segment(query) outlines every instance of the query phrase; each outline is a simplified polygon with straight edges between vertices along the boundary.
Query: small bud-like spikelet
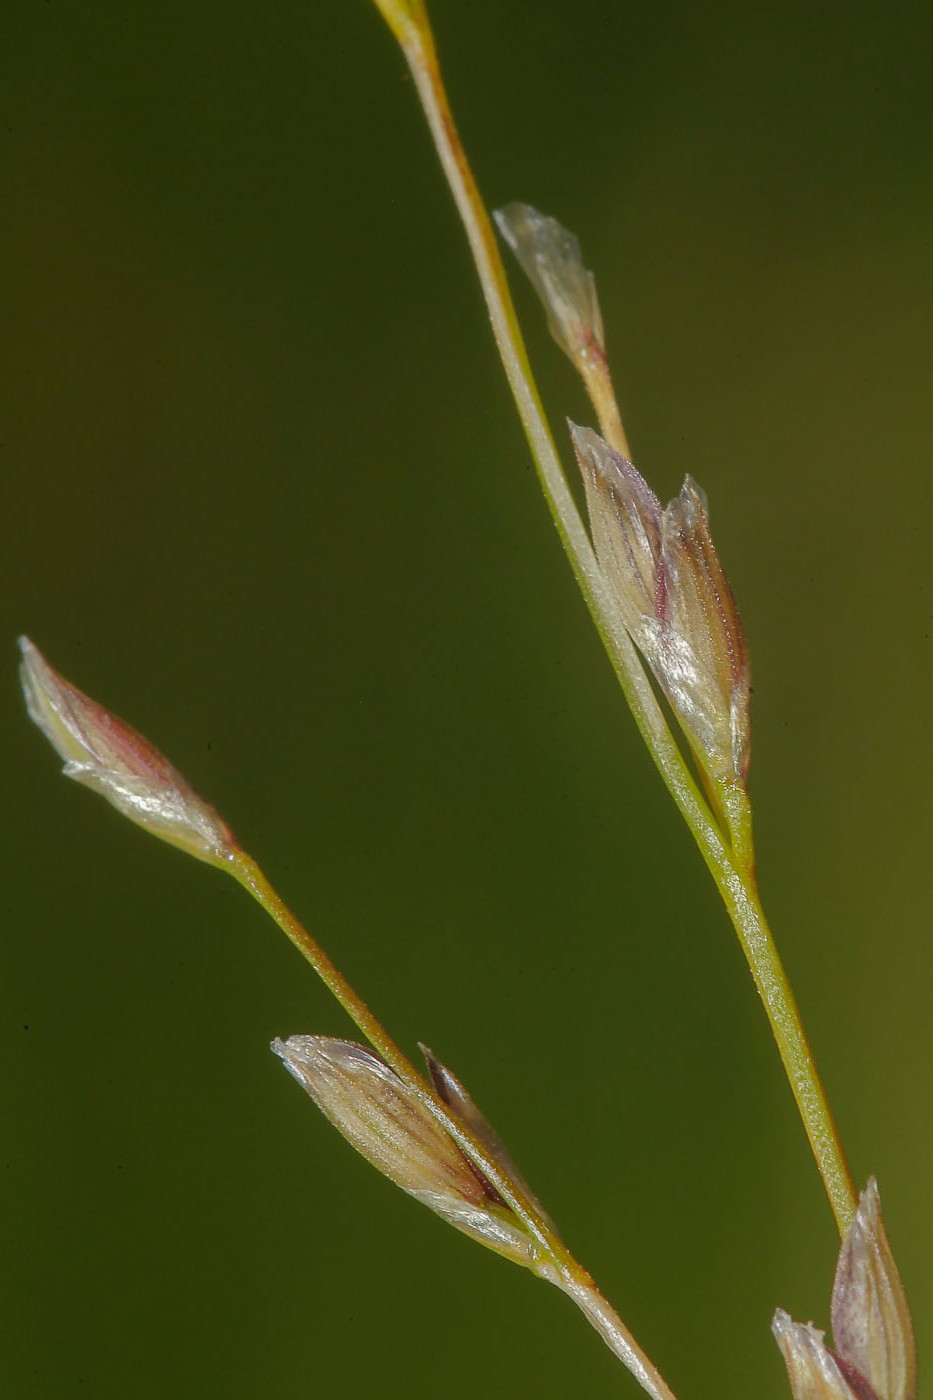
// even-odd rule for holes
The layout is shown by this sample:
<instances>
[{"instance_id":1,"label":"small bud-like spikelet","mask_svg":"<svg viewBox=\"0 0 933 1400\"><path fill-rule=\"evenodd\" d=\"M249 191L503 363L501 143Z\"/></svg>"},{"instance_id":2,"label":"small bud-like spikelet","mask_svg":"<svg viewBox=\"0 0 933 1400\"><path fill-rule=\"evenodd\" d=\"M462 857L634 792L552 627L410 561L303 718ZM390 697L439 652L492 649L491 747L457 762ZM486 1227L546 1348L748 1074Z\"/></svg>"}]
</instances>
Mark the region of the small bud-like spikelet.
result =
<instances>
[{"instance_id":1,"label":"small bud-like spikelet","mask_svg":"<svg viewBox=\"0 0 933 1400\"><path fill-rule=\"evenodd\" d=\"M374 1053L352 1042L313 1036L294 1036L284 1042L276 1039L271 1047L325 1115L357 1151L390 1180L464 1233L520 1264L534 1267L537 1249L518 1220L413 1089Z\"/></svg>"},{"instance_id":2,"label":"small bud-like spikelet","mask_svg":"<svg viewBox=\"0 0 933 1400\"><path fill-rule=\"evenodd\" d=\"M679 720L700 764L715 782L729 786L746 778L749 754L749 670L745 639L737 607L712 543L704 494L688 476L680 494L665 509L636 469L593 431L571 425L573 443L584 480L593 542L599 563L614 593L620 617L648 663Z\"/></svg>"},{"instance_id":3,"label":"small bud-like spikelet","mask_svg":"<svg viewBox=\"0 0 933 1400\"><path fill-rule=\"evenodd\" d=\"M439 1098L452 1109L461 1121L485 1147L490 1157L503 1171L512 1183L516 1184L533 1204L539 1216L553 1228L553 1223L518 1169L502 1141L457 1077L433 1055L426 1046L421 1045L432 1083ZM487 1190L497 1199L501 1199L490 1182ZM474 1170L480 1170L473 1164Z\"/></svg>"},{"instance_id":4,"label":"small bud-like spikelet","mask_svg":"<svg viewBox=\"0 0 933 1400\"><path fill-rule=\"evenodd\" d=\"M549 329L581 377L595 409L604 436L622 453L628 453L627 442L609 371L602 320L593 274L585 267L577 238L557 221L526 204L512 203L494 214L497 225L535 289L546 310Z\"/></svg>"},{"instance_id":5,"label":"small bud-like spikelet","mask_svg":"<svg viewBox=\"0 0 933 1400\"><path fill-rule=\"evenodd\" d=\"M912 1325L906 1298L882 1223L877 1183L871 1178L841 1246L832 1296L834 1350L826 1347L821 1331L794 1322L780 1309L774 1317L773 1330L786 1361L795 1400L914 1400L916 1389L916 1361Z\"/></svg>"},{"instance_id":6,"label":"small bud-like spikelet","mask_svg":"<svg viewBox=\"0 0 933 1400\"><path fill-rule=\"evenodd\" d=\"M64 761L63 773L103 795L118 810L151 833L209 863L221 865L229 861L238 849L233 835L218 813L199 797L177 770L141 735L68 682L51 667L26 637L19 639L22 653L21 679L28 712Z\"/></svg>"},{"instance_id":7,"label":"small bud-like spikelet","mask_svg":"<svg viewBox=\"0 0 933 1400\"><path fill-rule=\"evenodd\" d=\"M832 1298L832 1321L835 1349L869 1381L880 1400L914 1400L916 1389L916 1361L912 1323L903 1286L883 1227L877 1183L872 1177L861 1197L859 1207L845 1238L839 1257Z\"/></svg>"},{"instance_id":8,"label":"small bud-like spikelet","mask_svg":"<svg viewBox=\"0 0 933 1400\"><path fill-rule=\"evenodd\" d=\"M659 585L665 592L658 600L663 634L679 656L681 639L686 642L691 654L691 666L682 674L673 654L668 661L670 683L700 739L701 751L710 754L710 767L724 775L745 778L749 756L749 667L744 633L735 600L718 559L709 531L706 496L688 475L680 493L666 508L663 519Z\"/></svg>"},{"instance_id":9,"label":"small bud-like spikelet","mask_svg":"<svg viewBox=\"0 0 933 1400\"><path fill-rule=\"evenodd\" d=\"M794 1400L875 1400L869 1388L859 1385L859 1377L854 1378L855 1384L850 1385L838 1358L826 1347L822 1332L812 1326L794 1322L785 1311L777 1310L772 1323L772 1330L784 1357Z\"/></svg>"},{"instance_id":10,"label":"small bud-like spikelet","mask_svg":"<svg viewBox=\"0 0 933 1400\"><path fill-rule=\"evenodd\" d=\"M593 357L604 359L603 326L593 274L584 267L577 238L554 219L523 203L514 202L495 212L494 217L498 227L543 302L552 336L575 364Z\"/></svg>"}]
</instances>

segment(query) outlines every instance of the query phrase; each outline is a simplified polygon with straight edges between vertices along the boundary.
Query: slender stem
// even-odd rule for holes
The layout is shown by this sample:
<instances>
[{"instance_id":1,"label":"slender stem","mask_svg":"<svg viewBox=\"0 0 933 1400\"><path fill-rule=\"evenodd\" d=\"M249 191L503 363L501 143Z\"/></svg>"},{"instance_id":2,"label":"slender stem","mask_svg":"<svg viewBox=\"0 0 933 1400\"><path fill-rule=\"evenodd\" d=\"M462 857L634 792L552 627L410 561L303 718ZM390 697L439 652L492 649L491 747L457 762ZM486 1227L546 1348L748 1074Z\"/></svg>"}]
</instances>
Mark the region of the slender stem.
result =
<instances>
[{"instance_id":1,"label":"slender stem","mask_svg":"<svg viewBox=\"0 0 933 1400\"><path fill-rule=\"evenodd\" d=\"M577 580L642 735L667 784L692 827L716 825L669 728L637 652L623 624L566 481L536 387L510 295L494 231L467 162L447 100L427 17L421 4L406 5L395 0L375 0L402 44L473 254L497 344L547 501ZM606 383L597 376L589 386L598 399L605 400Z\"/></svg>"},{"instance_id":2,"label":"slender stem","mask_svg":"<svg viewBox=\"0 0 933 1400\"><path fill-rule=\"evenodd\" d=\"M831 1110L811 1052L797 1004L760 901L754 870L727 862L718 869L710 867L737 934L762 1002L840 1233L844 1237L857 1208L858 1198Z\"/></svg>"},{"instance_id":3,"label":"slender stem","mask_svg":"<svg viewBox=\"0 0 933 1400\"><path fill-rule=\"evenodd\" d=\"M728 795L727 810L729 837L725 837L674 739L632 641L620 620L566 481L539 398L508 289L494 233L465 156L447 100L428 19L422 0L375 0L403 49L473 254L499 351L548 503L576 577L640 731L666 785L699 846L729 912L762 1000L841 1234L855 1213L857 1198L824 1091L813 1061L796 1004L759 902L754 874L750 818L745 790ZM620 450L628 448L610 380L596 368L586 379L592 400Z\"/></svg>"},{"instance_id":4,"label":"slender stem","mask_svg":"<svg viewBox=\"0 0 933 1400\"><path fill-rule=\"evenodd\" d=\"M605 352L598 345L573 360L580 374L598 419L602 436L623 457L630 460L632 456L612 380Z\"/></svg>"},{"instance_id":5,"label":"slender stem","mask_svg":"<svg viewBox=\"0 0 933 1400\"><path fill-rule=\"evenodd\" d=\"M557 1284L577 1304L608 1347L623 1363L639 1382L644 1390L656 1400L674 1400L673 1394L654 1365L633 1339L616 1312L596 1288L581 1286L575 1282Z\"/></svg>"},{"instance_id":6,"label":"slender stem","mask_svg":"<svg viewBox=\"0 0 933 1400\"><path fill-rule=\"evenodd\" d=\"M747 801L740 805L737 799L730 813L730 826L738 833L734 846L730 846L716 829L695 827L685 816L730 917L763 1005L841 1237L845 1234L858 1206L858 1197L823 1085L814 1061L797 1004L760 901L753 862L750 816Z\"/></svg>"}]
</instances>

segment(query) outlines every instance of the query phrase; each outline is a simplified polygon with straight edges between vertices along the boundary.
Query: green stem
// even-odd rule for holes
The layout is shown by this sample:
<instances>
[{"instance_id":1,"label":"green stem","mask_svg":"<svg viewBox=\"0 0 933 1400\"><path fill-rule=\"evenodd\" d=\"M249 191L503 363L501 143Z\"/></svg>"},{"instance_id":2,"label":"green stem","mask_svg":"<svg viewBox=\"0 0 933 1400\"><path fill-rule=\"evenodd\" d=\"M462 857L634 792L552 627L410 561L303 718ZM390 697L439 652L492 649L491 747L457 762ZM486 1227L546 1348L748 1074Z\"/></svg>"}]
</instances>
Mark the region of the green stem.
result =
<instances>
[{"instance_id":1,"label":"green stem","mask_svg":"<svg viewBox=\"0 0 933 1400\"><path fill-rule=\"evenodd\" d=\"M465 156L448 103L427 15L420 1L375 0L397 38L409 64L434 142L469 241L504 367L550 509L577 580L643 738L664 781L698 845L726 905L762 1000L841 1235L855 1212L857 1198L829 1106L808 1045L801 1019L759 901L754 874L750 817L744 788L730 795L728 814L729 839L725 838L672 735L637 652L619 618L563 472L533 378L492 227Z\"/></svg>"},{"instance_id":2,"label":"green stem","mask_svg":"<svg viewBox=\"0 0 933 1400\"><path fill-rule=\"evenodd\" d=\"M845 1236L857 1208L858 1198L831 1110L811 1052L798 1007L759 898L754 871L726 859L715 865L707 862L727 909L760 996L841 1236Z\"/></svg>"},{"instance_id":3,"label":"green stem","mask_svg":"<svg viewBox=\"0 0 933 1400\"><path fill-rule=\"evenodd\" d=\"M617 675L637 725L666 782L693 827L712 821L706 804L670 730L630 636L618 616L618 611L567 483L540 400L506 280L496 236L469 167L446 97L427 16L421 5L405 27L395 18L400 6L392 0L389 21L403 46L441 160L471 247L498 348L549 507L577 581ZM384 13L387 0L375 0Z\"/></svg>"},{"instance_id":4,"label":"green stem","mask_svg":"<svg viewBox=\"0 0 933 1400\"><path fill-rule=\"evenodd\" d=\"M674 1400L672 1393L655 1366L634 1342L615 1310L595 1288L581 1288L577 1283L558 1283L562 1291L576 1303L605 1343L623 1362L648 1394L659 1400Z\"/></svg>"}]
</instances>

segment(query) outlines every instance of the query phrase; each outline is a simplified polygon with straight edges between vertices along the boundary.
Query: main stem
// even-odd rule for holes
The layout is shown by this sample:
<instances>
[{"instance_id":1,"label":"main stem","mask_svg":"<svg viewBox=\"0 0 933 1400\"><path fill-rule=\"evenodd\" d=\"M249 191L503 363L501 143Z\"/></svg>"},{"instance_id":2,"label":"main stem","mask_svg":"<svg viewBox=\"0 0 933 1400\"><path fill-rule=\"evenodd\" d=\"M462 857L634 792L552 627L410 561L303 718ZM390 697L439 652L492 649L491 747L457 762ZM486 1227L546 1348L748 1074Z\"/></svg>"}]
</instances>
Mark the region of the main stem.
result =
<instances>
[{"instance_id":1,"label":"main stem","mask_svg":"<svg viewBox=\"0 0 933 1400\"><path fill-rule=\"evenodd\" d=\"M845 1236L857 1208L858 1198L839 1135L811 1050L796 1001L761 903L752 866L735 861L726 850L714 863L699 842L734 927L768 1017L769 1023L841 1237Z\"/></svg>"},{"instance_id":2,"label":"main stem","mask_svg":"<svg viewBox=\"0 0 933 1400\"><path fill-rule=\"evenodd\" d=\"M664 781L699 846L727 908L760 995L841 1235L845 1233L857 1207L857 1196L827 1100L807 1042L800 1015L759 900L753 865L750 821L743 792L738 806L746 805L744 820L731 824L731 839L726 840L676 744L632 641L619 620L561 466L533 378L504 273L495 235L462 148L446 95L430 26L422 0L376 0L408 60L434 142L468 238L503 364L549 506L575 574L640 731ZM614 436L625 439L613 395L599 391L618 421Z\"/></svg>"}]
</instances>

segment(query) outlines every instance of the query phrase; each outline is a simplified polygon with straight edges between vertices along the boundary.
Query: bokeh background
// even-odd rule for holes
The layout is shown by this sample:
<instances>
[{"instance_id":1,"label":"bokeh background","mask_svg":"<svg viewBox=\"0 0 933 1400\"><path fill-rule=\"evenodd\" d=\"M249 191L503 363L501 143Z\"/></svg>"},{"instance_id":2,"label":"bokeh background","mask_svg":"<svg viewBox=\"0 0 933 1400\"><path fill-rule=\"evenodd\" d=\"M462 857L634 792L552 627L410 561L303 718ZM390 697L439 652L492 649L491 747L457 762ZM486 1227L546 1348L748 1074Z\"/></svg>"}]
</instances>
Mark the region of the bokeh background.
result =
<instances>
[{"instance_id":1,"label":"bokeh background","mask_svg":"<svg viewBox=\"0 0 933 1400\"><path fill-rule=\"evenodd\" d=\"M643 753L560 550L499 370L471 266L399 53L368 4L7 3L3 18L3 621L4 921L1 980L3 1393L18 1400L404 1396L635 1396L635 1386L561 1297L445 1228L354 1157L265 1048L275 1033L346 1033L348 1024L282 937L232 884L145 836L56 774L55 759L25 720L15 683L15 635L26 630L62 671L148 734L217 805L404 1045L423 1039L458 1072L497 1125L569 1239L684 1400L787 1393L768 1323L775 1304L826 1325L835 1230L743 963L702 865ZM921 5L435 2L435 25L461 130L490 203L529 199L576 229L598 277L616 375L638 461L664 496L690 471L710 493L715 534L745 615L755 668L753 782L763 888L859 1181L877 1172L925 1355L933 1342L931 818L930 357L933 129ZM554 424L589 412L531 297L516 290Z\"/></svg>"}]
</instances>

